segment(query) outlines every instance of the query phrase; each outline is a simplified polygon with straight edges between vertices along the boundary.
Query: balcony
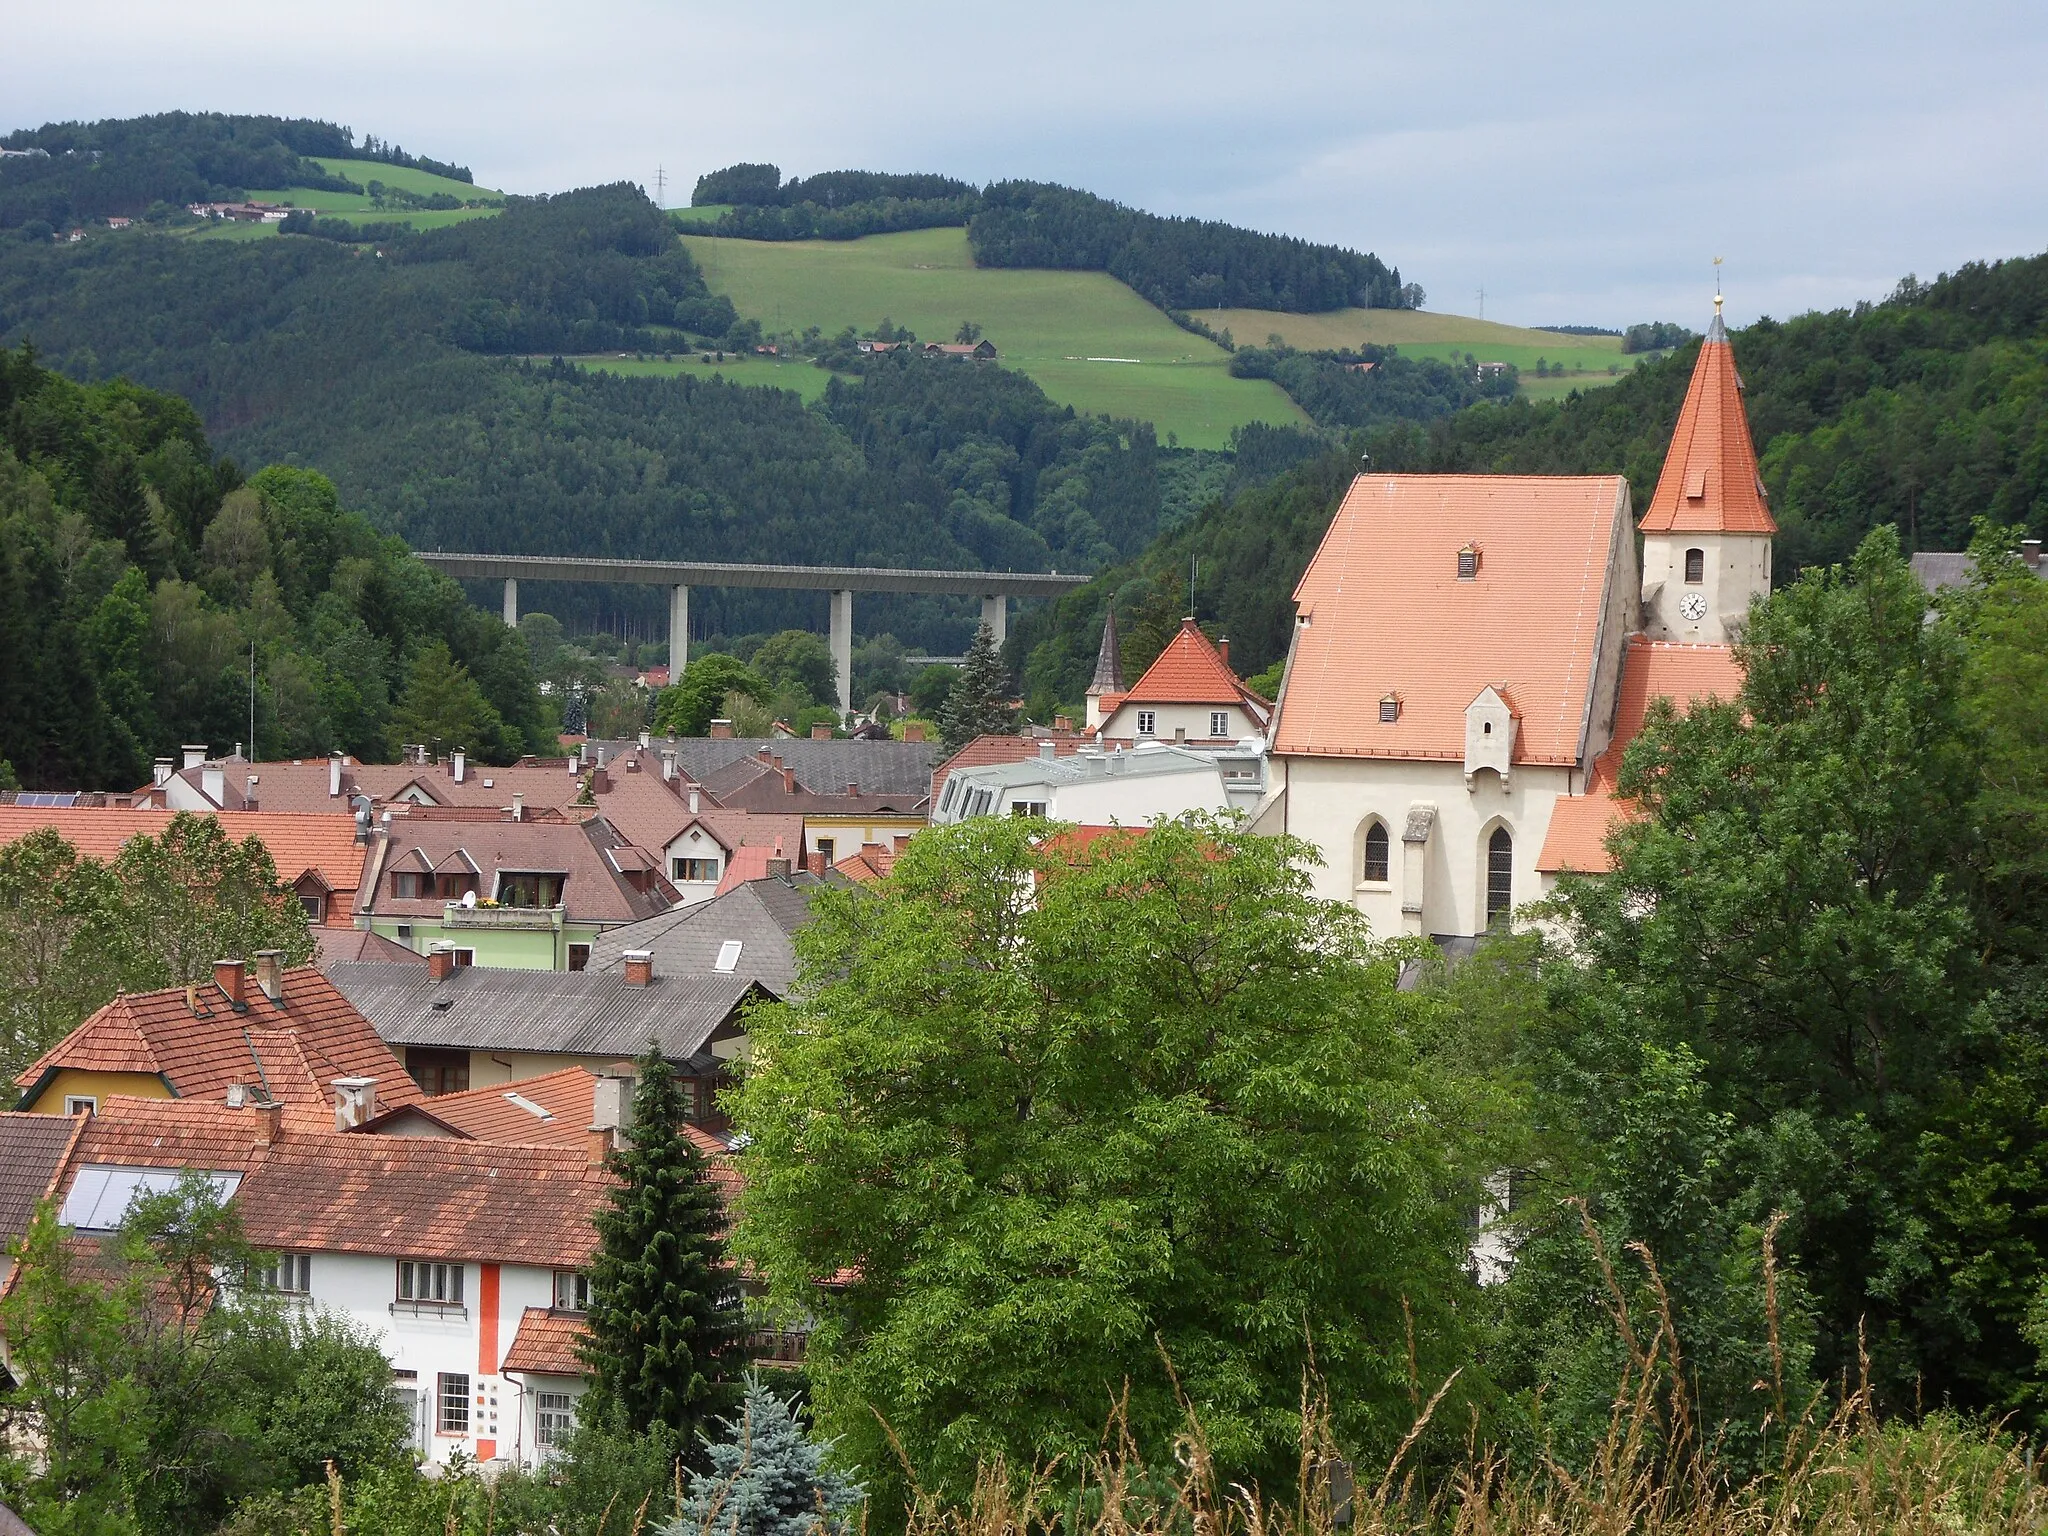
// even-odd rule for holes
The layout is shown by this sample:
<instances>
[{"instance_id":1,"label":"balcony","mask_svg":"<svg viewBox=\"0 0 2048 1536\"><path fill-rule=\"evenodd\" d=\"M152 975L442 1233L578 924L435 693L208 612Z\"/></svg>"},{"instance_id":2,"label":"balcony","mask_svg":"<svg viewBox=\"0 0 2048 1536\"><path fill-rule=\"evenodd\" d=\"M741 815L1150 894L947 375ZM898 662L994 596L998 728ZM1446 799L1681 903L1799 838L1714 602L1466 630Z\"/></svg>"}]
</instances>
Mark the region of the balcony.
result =
<instances>
[{"instance_id":1,"label":"balcony","mask_svg":"<svg viewBox=\"0 0 2048 1536\"><path fill-rule=\"evenodd\" d=\"M558 929L564 924L565 908L559 905L547 908L504 906L466 906L459 902L449 902L444 909L443 927L449 929L480 929L506 931L538 931Z\"/></svg>"}]
</instances>

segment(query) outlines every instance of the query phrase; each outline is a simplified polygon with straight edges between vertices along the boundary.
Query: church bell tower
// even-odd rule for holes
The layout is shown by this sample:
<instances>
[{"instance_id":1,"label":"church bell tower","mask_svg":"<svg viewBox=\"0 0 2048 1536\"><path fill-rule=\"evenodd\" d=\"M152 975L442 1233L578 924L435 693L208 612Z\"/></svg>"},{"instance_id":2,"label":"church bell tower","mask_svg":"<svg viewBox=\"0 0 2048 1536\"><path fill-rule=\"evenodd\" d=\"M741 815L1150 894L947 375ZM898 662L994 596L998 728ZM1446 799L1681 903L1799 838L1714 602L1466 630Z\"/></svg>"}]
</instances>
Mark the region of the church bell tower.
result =
<instances>
[{"instance_id":1,"label":"church bell tower","mask_svg":"<svg viewBox=\"0 0 2048 1536\"><path fill-rule=\"evenodd\" d=\"M1651 640L1726 645L1738 635L1752 598L1770 591L1775 522L1769 512L1742 401L1743 387L1721 315L1722 297L1716 292L1714 317L1703 343L1650 506L1639 526L1643 539L1642 626Z\"/></svg>"}]
</instances>

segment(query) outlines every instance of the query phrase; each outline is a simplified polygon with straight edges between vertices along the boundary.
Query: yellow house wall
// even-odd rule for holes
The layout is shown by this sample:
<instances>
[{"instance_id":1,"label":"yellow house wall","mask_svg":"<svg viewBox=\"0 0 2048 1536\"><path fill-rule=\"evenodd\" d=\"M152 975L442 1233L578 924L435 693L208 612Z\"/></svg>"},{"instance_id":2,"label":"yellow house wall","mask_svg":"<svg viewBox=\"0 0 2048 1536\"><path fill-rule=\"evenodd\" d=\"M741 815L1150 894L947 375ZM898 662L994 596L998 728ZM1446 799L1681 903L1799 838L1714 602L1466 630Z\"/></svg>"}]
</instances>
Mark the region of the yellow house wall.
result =
<instances>
[{"instance_id":1,"label":"yellow house wall","mask_svg":"<svg viewBox=\"0 0 2048 1536\"><path fill-rule=\"evenodd\" d=\"M834 842L834 862L857 854L864 844L877 843L893 849L895 836L916 833L927 824L925 818L909 816L861 818L816 818L807 814L805 818L806 849L812 853L820 852L820 838Z\"/></svg>"},{"instance_id":2,"label":"yellow house wall","mask_svg":"<svg viewBox=\"0 0 2048 1536\"><path fill-rule=\"evenodd\" d=\"M90 1096L99 1100L115 1094L162 1099L172 1096L158 1075L144 1073L93 1071L64 1068L30 1101L21 1106L26 1112L62 1114L67 1096Z\"/></svg>"}]
</instances>

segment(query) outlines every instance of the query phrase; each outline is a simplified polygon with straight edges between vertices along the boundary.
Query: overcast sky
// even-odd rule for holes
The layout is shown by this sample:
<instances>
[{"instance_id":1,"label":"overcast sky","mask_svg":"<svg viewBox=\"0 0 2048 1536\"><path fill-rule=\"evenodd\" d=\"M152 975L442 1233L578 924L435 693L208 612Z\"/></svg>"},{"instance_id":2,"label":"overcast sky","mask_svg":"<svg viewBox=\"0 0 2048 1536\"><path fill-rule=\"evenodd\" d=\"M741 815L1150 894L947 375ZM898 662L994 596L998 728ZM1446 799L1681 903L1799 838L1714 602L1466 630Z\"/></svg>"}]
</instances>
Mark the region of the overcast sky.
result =
<instances>
[{"instance_id":1,"label":"overcast sky","mask_svg":"<svg viewBox=\"0 0 2048 1536\"><path fill-rule=\"evenodd\" d=\"M527 193L668 173L670 203L686 203L696 175L739 159L775 161L790 175L847 167L1057 180L1159 212L1208 216L1374 251L1429 291L1429 308L1469 313L1525 324L1703 320L1710 311L1712 257L1724 255L1731 321L1849 303L1968 261L2048 248L2048 4L1954 0L1919 5L1801 0L1531 4L1526 0L1424 0L1410 5L1184 0L809 4L413 0L318 8L266 0L0 0L0 129L180 108L319 116L473 168L479 183Z\"/></svg>"}]
</instances>

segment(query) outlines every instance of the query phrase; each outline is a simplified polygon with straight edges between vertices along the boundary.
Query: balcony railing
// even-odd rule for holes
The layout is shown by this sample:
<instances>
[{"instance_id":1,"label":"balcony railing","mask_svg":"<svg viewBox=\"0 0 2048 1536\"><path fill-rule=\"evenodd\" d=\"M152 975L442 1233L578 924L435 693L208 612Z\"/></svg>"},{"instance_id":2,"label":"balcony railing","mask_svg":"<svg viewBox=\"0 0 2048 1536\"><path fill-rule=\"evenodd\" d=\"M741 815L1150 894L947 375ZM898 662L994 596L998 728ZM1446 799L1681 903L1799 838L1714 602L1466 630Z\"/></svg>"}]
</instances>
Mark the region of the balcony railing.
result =
<instances>
[{"instance_id":1,"label":"balcony railing","mask_svg":"<svg viewBox=\"0 0 2048 1536\"><path fill-rule=\"evenodd\" d=\"M798 1366L805 1361L808 1333L800 1329L755 1329L748 1337L748 1353L754 1364L773 1366Z\"/></svg>"},{"instance_id":2,"label":"balcony railing","mask_svg":"<svg viewBox=\"0 0 2048 1536\"><path fill-rule=\"evenodd\" d=\"M547 908L504 906L466 906L459 902L449 902L445 908L443 927L454 929L546 930L562 927L565 909L559 905Z\"/></svg>"}]
</instances>

